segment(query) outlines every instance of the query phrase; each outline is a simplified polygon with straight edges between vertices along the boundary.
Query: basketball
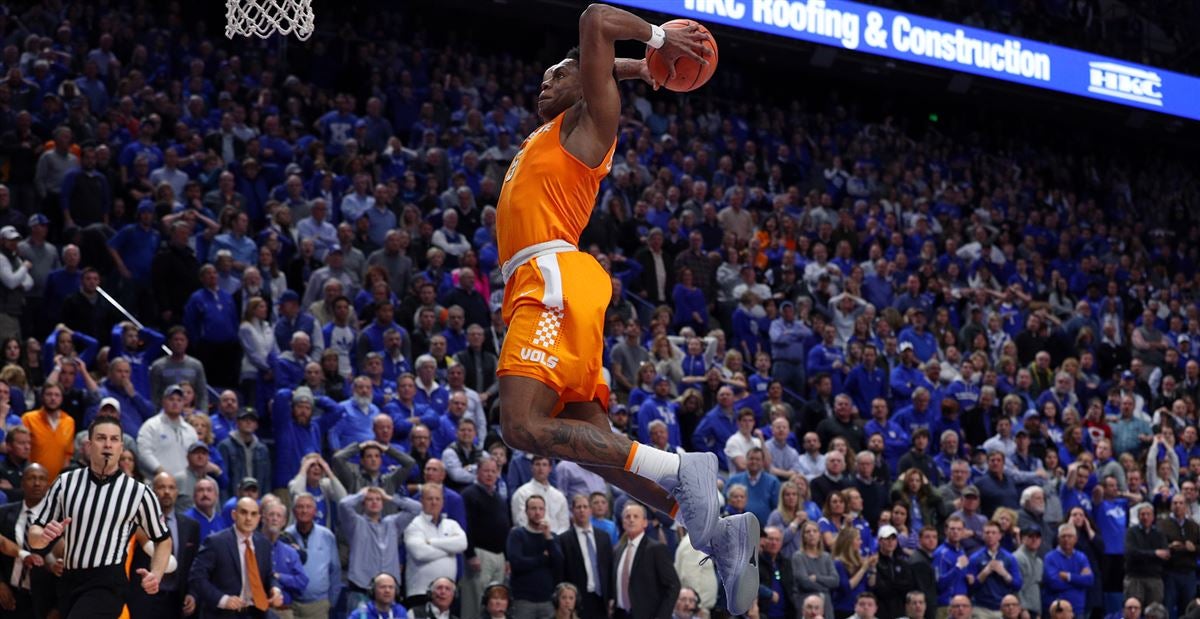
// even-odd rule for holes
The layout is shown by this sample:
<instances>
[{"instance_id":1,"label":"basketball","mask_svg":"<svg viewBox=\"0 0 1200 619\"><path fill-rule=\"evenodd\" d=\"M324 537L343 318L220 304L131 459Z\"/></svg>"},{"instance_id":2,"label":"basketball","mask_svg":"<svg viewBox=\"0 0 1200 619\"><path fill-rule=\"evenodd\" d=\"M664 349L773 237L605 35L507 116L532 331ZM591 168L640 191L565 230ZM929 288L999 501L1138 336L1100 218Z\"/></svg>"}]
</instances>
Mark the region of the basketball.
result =
<instances>
[{"instance_id":1,"label":"basketball","mask_svg":"<svg viewBox=\"0 0 1200 619\"><path fill-rule=\"evenodd\" d=\"M694 24L699 26L700 32L707 36L706 46L712 51L706 58L709 64L705 65L694 59L682 56L675 61L675 78L669 78L670 71L665 58L655 48L647 47L646 59L650 73L656 82L670 90L677 92L689 92L703 86L711 77L717 68L718 50L715 38L704 26L690 19L675 19L662 24L663 29L685 28Z\"/></svg>"}]
</instances>

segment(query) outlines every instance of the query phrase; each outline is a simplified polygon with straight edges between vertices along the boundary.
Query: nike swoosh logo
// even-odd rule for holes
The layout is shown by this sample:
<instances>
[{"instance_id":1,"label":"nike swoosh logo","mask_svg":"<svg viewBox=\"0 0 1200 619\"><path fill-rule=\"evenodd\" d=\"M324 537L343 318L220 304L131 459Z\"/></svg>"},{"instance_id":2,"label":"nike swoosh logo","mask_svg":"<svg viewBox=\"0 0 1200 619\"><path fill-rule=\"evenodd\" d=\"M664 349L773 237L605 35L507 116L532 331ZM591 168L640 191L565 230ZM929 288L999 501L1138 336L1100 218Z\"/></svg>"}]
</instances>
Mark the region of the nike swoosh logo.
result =
<instances>
[{"instance_id":1,"label":"nike swoosh logo","mask_svg":"<svg viewBox=\"0 0 1200 619\"><path fill-rule=\"evenodd\" d=\"M537 290L535 289L531 289L531 290L524 292L517 296L530 296L537 292Z\"/></svg>"}]
</instances>

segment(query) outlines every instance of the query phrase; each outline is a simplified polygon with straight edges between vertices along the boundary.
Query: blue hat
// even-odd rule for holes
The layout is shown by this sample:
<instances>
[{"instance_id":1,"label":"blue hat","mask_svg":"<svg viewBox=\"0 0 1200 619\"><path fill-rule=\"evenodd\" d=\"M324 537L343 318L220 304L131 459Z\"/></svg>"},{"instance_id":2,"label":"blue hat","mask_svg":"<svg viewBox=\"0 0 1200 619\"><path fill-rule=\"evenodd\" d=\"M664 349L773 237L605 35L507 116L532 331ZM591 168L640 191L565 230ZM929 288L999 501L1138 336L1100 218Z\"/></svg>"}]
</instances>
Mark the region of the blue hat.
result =
<instances>
[{"instance_id":1,"label":"blue hat","mask_svg":"<svg viewBox=\"0 0 1200 619\"><path fill-rule=\"evenodd\" d=\"M666 376L662 375L656 375L652 383L653 386L656 386L661 383L664 382L670 383L670 380Z\"/></svg>"},{"instance_id":2,"label":"blue hat","mask_svg":"<svg viewBox=\"0 0 1200 619\"><path fill-rule=\"evenodd\" d=\"M1133 372L1129 370L1125 370L1121 375L1121 380L1132 380L1136 378Z\"/></svg>"},{"instance_id":3,"label":"blue hat","mask_svg":"<svg viewBox=\"0 0 1200 619\"><path fill-rule=\"evenodd\" d=\"M288 301L300 302L300 297L296 291L289 289L283 292L280 296L279 301L281 304Z\"/></svg>"},{"instance_id":4,"label":"blue hat","mask_svg":"<svg viewBox=\"0 0 1200 619\"><path fill-rule=\"evenodd\" d=\"M137 211L139 214L143 212L154 212L154 203L152 199L147 198L140 201L137 208Z\"/></svg>"},{"instance_id":5,"label":"blue hat","mask_svg":"<svg viewBox=\"0 0 1200 619\"><path fill-rule=\"evenodd\" d=\"M28 226L31 228L37 225L49 225L49 220L45 214L37 213L30 216L28 220Z\"/></svg>"}]
</instances>

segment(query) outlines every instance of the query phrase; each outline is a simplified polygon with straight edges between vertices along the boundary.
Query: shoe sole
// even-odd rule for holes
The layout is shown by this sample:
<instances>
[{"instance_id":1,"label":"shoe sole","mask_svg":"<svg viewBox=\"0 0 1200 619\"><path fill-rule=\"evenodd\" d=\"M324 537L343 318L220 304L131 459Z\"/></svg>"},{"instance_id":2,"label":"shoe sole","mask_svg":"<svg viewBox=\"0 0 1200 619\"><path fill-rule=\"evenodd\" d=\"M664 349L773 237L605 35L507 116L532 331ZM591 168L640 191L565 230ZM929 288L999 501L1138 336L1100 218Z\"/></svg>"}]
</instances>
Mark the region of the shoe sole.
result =
<instances>
[{"instance_id":1,"label":"shoe sole","mask_svg":"<svg viewBox=\"0 0 1200 619\"><path fill-rule=\"evenodd\" d=\"M740 560L744 563L740 573L734 574L733 594L730 596L730 587L726 586L727 604L727 610L733 615L743 615L749 611L757 598L759 583L758 545L760 534L760 524L756 516L748 513L741 519L745 524L746 532L745 543L749 550L746 557Z\"/></svg>"}]
</instances>

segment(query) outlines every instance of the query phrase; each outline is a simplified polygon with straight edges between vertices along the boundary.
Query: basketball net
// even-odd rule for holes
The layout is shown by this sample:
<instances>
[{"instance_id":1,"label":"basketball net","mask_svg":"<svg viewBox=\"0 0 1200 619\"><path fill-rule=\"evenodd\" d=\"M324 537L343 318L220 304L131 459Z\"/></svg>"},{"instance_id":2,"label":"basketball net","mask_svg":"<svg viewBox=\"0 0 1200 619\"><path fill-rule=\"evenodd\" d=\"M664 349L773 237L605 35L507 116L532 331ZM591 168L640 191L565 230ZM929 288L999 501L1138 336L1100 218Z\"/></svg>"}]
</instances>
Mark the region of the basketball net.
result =
<instances>
[{"instance_id":1,"label":"basketball net","mask_svg":"<svg viewBox=\"0 0 1200 619\"><path fill-rule=\"evenodd\" d=\"M225 33L229 39L237 35L266 38L277 32L284 35L294 34L301 40L307 40L314 30L314 15L311 5L311 0L226 0L227 10L227 22Z\"/></svg>"}]
</instances>

